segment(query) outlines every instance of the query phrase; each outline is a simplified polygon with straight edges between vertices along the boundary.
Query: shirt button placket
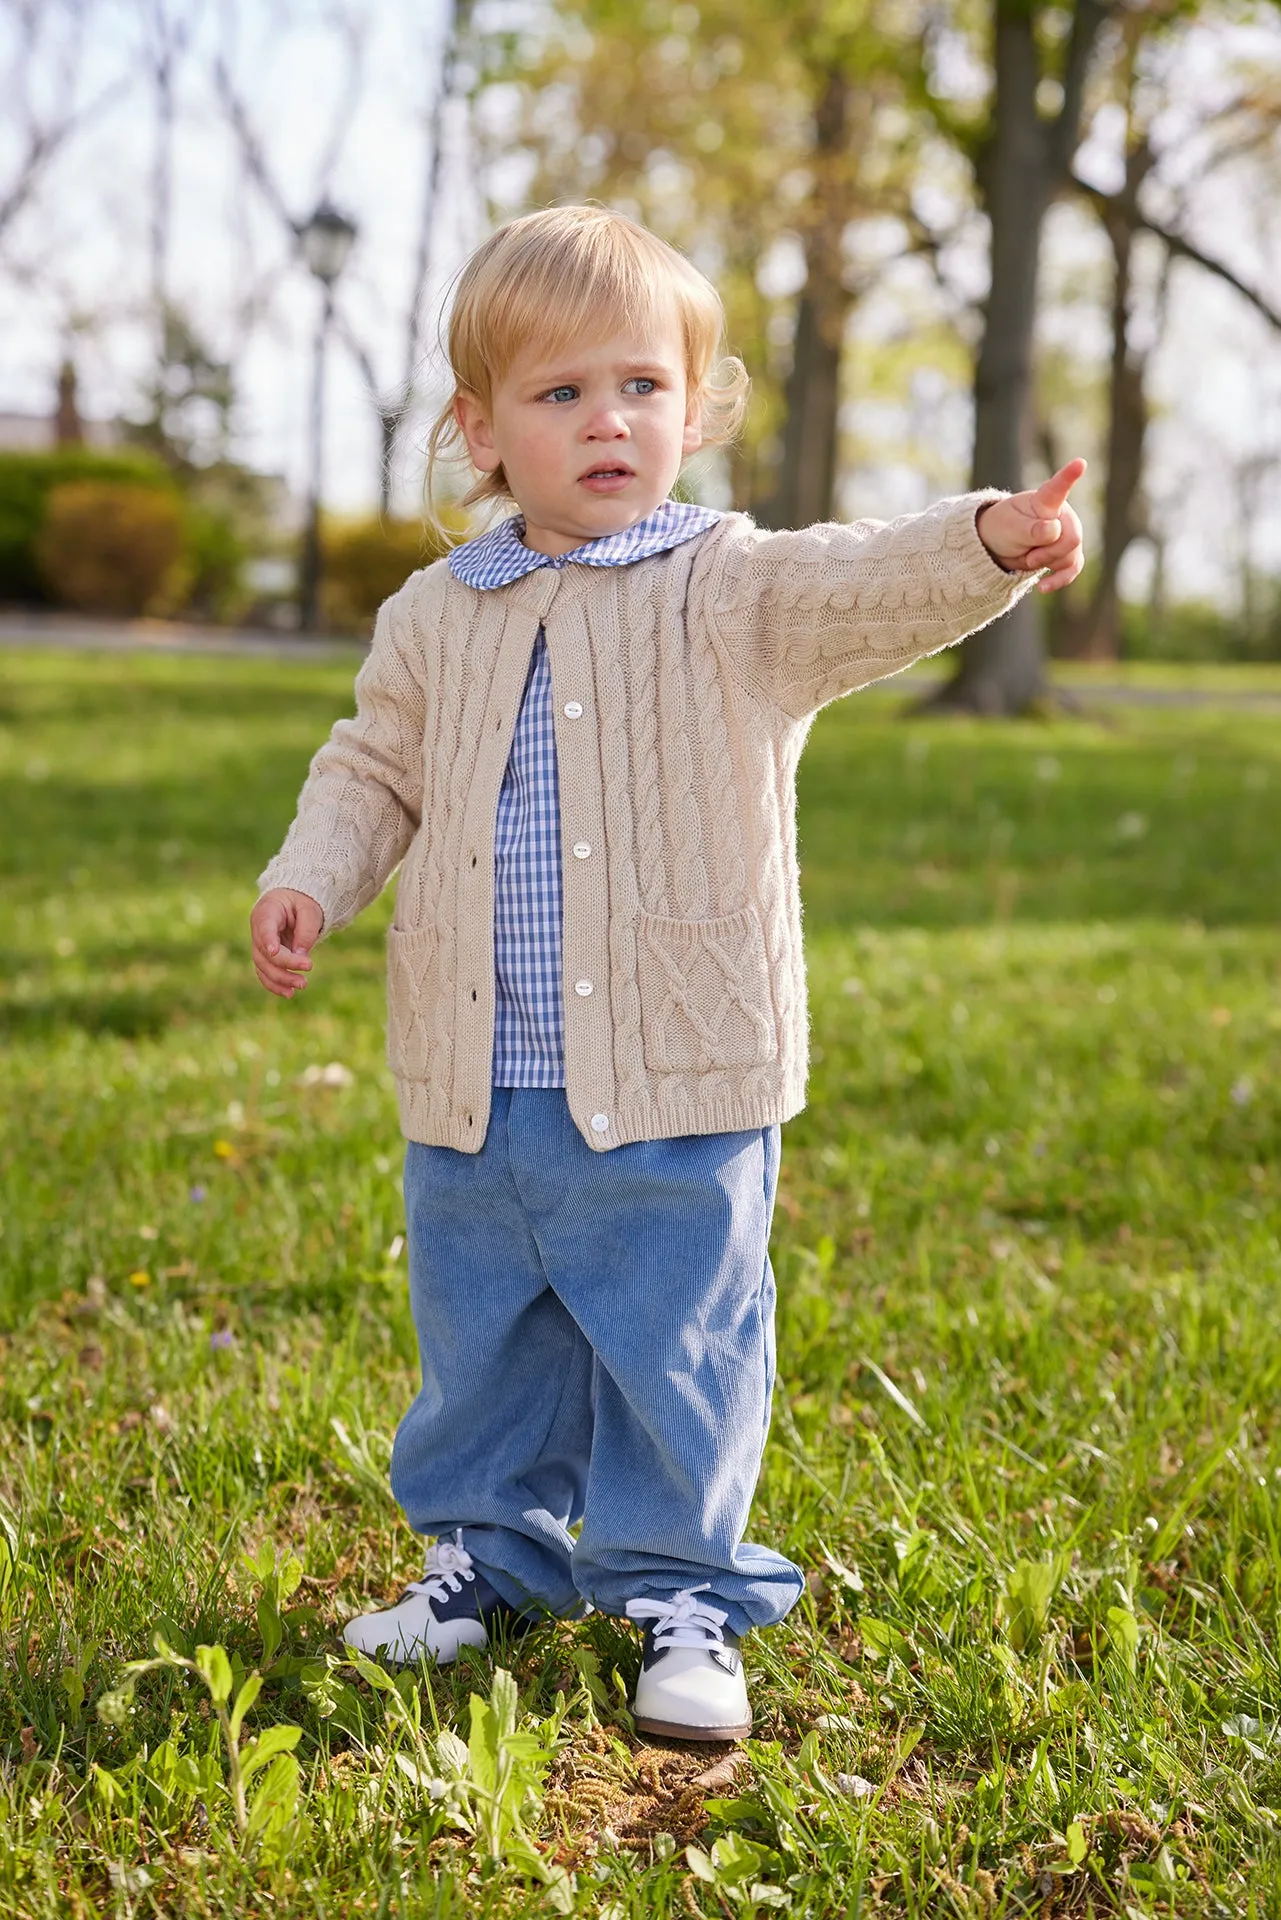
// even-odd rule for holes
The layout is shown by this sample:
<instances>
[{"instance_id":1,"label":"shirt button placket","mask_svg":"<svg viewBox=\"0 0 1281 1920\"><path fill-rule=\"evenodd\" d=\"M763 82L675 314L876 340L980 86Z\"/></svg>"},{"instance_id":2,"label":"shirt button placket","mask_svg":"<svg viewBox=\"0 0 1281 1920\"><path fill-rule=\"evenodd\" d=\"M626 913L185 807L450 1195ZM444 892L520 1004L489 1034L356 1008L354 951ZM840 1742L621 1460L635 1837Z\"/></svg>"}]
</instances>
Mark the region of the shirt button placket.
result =
<instances>
[{"instance_id":1,"label":"shirt button placket","mask_svg":"<svg viewBox=\"0 0 1281 1920\"><path fill-rule=\"evenodd\" d=\"M572 721L582 718L584 711L583 701L571 699L564 702L562 709L564 716ZM576 996L585 1001L591 997L595 990L595 982L586 978L580 978L573 983ZM586 861L592 857L593 849L591 842L580 840L572 844L572 855L577 861ZM610 1124L609 1116L601 1111L591 1116L589 1124L594 1133L600 1135L608 1131Z\"/></svg>"}]
</instances>

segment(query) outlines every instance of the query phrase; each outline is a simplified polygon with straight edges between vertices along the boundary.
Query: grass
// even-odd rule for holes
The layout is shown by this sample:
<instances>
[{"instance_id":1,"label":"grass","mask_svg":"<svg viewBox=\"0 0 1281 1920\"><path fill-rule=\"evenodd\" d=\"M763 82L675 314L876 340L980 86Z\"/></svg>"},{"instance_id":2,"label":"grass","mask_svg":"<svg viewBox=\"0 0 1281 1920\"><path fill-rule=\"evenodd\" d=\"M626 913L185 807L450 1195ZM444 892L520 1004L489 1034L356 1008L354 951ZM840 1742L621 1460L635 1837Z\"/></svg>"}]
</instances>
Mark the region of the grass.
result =
<instances>
[{"instance_id":1,"label":"grass","mask_svg":"<svg viewBox=\"0 0 1281 1920\"><path fill-rule=\"evenodd\" d=\"M0 1146L0 1913L24 1916L597 1914L1260 1915L1281 1911L1278 1048L1281 742L1266 710L1139 708L1052 726L903 725L885 699L841 702L817 722L803 765L801 827L815 1053L809 1108L787 1128L773 1250L780 1291L780 1384L755 1529L813 1570L806 1600L783 1628L747 1643L759 1724L742 1766L635 1740L623 1706L637 1647L612 1621L549 1627L487 1661L389 1683L337 1661L334 1625L415 1574L417 1546L384 1491L389 1436L417 1381L400 1240L399 1145L381 1047L381 906L328 948L309 995L286 1008L252 985L241 945L256 870L282 833L309 752L349 696L342 668L25 654L0 664L3 1136ZM227 1702L255 1670L266 1677L239 1730ZM159 1627L172 1654L122 1687Z\"/></svg>"}]
</instances>

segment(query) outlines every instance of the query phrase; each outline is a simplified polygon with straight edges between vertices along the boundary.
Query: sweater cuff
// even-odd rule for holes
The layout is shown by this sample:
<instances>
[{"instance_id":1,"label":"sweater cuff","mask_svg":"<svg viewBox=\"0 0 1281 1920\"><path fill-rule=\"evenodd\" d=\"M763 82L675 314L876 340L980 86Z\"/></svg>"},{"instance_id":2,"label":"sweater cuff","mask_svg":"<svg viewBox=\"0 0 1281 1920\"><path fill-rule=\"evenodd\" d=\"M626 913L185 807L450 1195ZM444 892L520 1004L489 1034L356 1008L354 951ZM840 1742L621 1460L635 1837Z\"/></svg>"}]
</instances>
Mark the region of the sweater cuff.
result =
<instances>
[{"instance_id":1,"label":"sweater cuff","mask_svg":"<svg viewBox=\"0 0 1281 1920\"><path fill-rule=\"evenodd\" d=\"M282 855L274 859L258 877L259 895L274 889L286 889L307 895L320 906L324 918L320 939L335 931L353 916L343 914L341 895L334 876L321 874L316 869Z\"/></svg>"}]
</instances>

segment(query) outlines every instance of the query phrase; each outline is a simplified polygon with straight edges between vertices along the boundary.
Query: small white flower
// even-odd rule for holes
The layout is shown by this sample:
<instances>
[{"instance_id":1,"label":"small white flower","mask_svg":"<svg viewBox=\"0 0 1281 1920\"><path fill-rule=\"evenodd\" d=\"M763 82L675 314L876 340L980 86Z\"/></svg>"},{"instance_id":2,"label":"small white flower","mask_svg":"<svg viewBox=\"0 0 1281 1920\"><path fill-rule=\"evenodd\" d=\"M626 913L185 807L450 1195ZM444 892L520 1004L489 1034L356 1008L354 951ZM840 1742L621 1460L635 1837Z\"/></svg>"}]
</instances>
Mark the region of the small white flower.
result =
<instances>
[{"instance_id":1,"label":"small white flower","mask_svg":"<svg viewBox=\"0 0 1281 1920\"><path fill-rule=\"evenodd\" d=\"M324 1065L314 1064L307 1067L301 1077L301 1085L312 1086L318 1085L329 1088L343 1088L353 1086L356 1078L349 1068L338 1062L331 1062Z\"/></svg>"},{"instance_id":2,"label":"small white flower","mask_svg":"<svg viewBox=\"0 0 1281 1920\"><path fill-rule=\"evenodd\" d=\"M107 1866L108 1875L114 1888L126 1898L143 1893L152 1883L152 1877L143 1865L108 1861Z\"/></svg>"}]
</instances>

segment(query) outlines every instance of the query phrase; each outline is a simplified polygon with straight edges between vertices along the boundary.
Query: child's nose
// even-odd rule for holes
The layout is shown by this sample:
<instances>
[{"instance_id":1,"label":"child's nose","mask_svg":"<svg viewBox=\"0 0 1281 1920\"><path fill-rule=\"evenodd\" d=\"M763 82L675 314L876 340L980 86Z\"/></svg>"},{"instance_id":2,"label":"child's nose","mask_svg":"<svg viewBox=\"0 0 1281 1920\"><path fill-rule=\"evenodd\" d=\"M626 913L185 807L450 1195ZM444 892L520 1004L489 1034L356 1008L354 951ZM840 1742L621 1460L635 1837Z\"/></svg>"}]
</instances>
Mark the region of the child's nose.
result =
<instances>
[{"instance_id":1,"label":"child's nose","mask_svg":"<svg viewBox=\"0 0 1281 1920\"><path fill-rule=\"evenodd\" d=\"M601 407L589 417L585 424L584 432L587 439L615 439L628 437L629 431L624 415L616 406Z\"/></svg>"}]
</instances>

